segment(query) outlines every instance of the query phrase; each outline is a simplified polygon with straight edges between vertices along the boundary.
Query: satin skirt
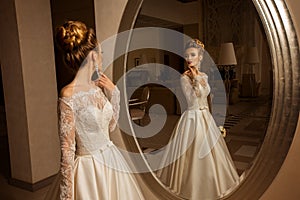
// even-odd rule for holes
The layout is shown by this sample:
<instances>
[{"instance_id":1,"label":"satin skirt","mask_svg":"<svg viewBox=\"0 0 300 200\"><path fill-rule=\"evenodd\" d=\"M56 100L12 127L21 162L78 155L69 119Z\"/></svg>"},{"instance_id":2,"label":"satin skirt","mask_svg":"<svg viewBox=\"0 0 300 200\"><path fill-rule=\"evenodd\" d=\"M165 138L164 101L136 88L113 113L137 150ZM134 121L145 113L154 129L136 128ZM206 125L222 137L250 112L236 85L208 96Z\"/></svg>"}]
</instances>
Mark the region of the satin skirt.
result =
<instances>
[{"instance_id":1,"label":"satin skirt","mask_svg":"<svg viewBox=\"0 0 300 200\"><path fill-rule=\"evenodd\" d=\"M116 146L112 145L103 152L99 151L97 156L93 155L88 155L76 156L74 167L73 196L73 200L139 200L144 199L143 195L138 185L134 176L130 171L126 162L119 151ZM59 187L61 179L60 173L58 173L47 194L45 200L59 200L60 191ZM110 164L105 164L106 162Z\"/></svg>"},{"instance_id":2,"label":"satin skirt","mask_svg":"<svg viewBox=\"0 0 300 200\"><path fill-rule=\"evenodd\" d=\"M216 125L214 120L209 111L205 109L206 110L189 110L184 112L178 122L172 134L169 145L166 149L161 163L164 167L156 171L156 174L161 181L173 192L183 198L194 200L214 200L222 197L239 184L240 180L233 162L224 140L220 133L220 131Z\"/></svg>"}]
</instances>

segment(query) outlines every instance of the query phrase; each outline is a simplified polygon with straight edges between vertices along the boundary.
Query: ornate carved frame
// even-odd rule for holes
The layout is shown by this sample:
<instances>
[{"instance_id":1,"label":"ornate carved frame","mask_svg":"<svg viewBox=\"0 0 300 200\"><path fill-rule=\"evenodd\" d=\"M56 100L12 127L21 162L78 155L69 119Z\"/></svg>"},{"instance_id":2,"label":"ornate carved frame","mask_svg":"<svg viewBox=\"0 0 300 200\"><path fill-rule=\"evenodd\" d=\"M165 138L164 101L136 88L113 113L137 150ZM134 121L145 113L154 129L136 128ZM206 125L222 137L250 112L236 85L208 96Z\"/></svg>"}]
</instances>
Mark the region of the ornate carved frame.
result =
<instances>
[{"instance_id":1,"label":"ornate carved frame","mask_svg":"<svg viewBox=\"0 0 300 200\"><path fill-rule=\"evenodd\" d=\"M240 199L251 200L260 198L276 176L285 159L293 139L297 123L299 111L300 94L299 85L299 64L300 57L298 40L293 22L286 4L284 0L252 0L259 14L267 36L271 54L273 67L273 102L270 120L264 142L256 159L255 163L248 172L245 179L234 191L224 198L229 200ZM133 28L137 15L144 0L129 0L124 11L119 30L121 32ZM145 173L139 175L143 184L147 186L159 199L181 199L168 191L163 185L161 185L151 173ZM114 63L114 67L123 66L123 71L114 70L114 79L118 80L126 71L125 63L128 55L124 55ZM123 137L127 149L131 151L135 151L139 149L133 138L127 137ZM121 102L125 107L126 97L123 93L124 102ZM120 45L117 41L116 45Z\"/></svg>"}]
</instances>

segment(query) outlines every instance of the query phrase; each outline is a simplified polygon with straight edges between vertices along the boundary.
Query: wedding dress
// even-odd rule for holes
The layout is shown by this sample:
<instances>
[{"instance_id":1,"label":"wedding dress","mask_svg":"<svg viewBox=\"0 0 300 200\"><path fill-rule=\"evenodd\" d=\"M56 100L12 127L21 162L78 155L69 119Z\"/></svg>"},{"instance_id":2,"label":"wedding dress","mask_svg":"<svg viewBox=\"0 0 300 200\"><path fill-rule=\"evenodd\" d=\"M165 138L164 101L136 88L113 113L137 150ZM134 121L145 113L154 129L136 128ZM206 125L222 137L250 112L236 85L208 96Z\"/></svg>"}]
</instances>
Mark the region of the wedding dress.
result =
<instances>
[{"instance_id":1,"label":"wedding dress","mask_svg":"<svg viewBox=\"0 0 300 200\"><path fill-rule=\"evenodd\" d=\"M46 199L52 200L56 199L71 200L139 200L144 198L140 189L124 158L118 149L112 142L109 137L109 132L115 128L118 121L120 93L117 87L109 94L107 98L101 89L97 87L86 91L81 91L74 94L70 97L65 97L59 98L59 119L61 150L62 155L61 162L61 170L47 194Z\"/></svg>"},{"instance_id":2,"label":"wedding dress","mask_svg":"<svg viewBox=\"0 0 300 200\"><path fill-rule=\"evenodd\" d=\"M182 89L188 104L188 108L182 115L173 131L172 135L163 155L161 165L161 169L156 172L161 181L173 192L183 198L195 200L214 200L223 196L231 189L239 183L239 177L225 142L209 110L207 98L210 92L210 88L208 82L208 78L206 74L197 75L192 81L186 74L181 77L181 81Z\"/></svg>"}]
</instances>

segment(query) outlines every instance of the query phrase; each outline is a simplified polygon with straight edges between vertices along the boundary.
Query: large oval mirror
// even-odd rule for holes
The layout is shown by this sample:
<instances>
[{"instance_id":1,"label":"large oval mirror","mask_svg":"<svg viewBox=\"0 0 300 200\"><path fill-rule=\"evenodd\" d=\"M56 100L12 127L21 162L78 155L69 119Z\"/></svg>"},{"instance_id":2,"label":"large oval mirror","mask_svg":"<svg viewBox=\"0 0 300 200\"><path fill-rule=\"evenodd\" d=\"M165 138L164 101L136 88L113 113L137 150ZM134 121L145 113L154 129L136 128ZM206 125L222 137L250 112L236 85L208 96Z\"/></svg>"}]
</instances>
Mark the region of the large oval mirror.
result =
<instances>
[{"instance_id":1,"label":"large oval mirror","mask_svg":"<svg viewBox=\"0 0 300 200\"><path fill-rule=\"evenodd\" d=\"M198 38L204 43L207 54L204 54L200 67L201 72L207 74L210 87L211 107L210 111L213 117L209 117L209 109L201 110L201 105L195 106L192 99L203 100L196 96L193 88L190 92L189 82L176 85L181 76L172 76L172 72L157 66L159 63L171 68L182 74L186 71L184 56L160 49L139 49L128 53L127 68L130 74L127 83L127 90L129 94L132 87L137 89L131 96L129 104L130 116L135 124L135 133L142 132L143 136L138 139L138 144L143 152L154 155L160 153L157 157L161 166L149 163L154 174L163 185L181 198L190 199L216 199L222 197L239 184L247 171L253 164L263 142L269 120L272 101L272 67L268 44L261 21L251 0L237 1L171 1L165 2L149 0L144 0L140 11L137 17L134 28L156 27L171 29L193 38ZM147 124L155 123L155 118L163 118L157 113L150 118L149 108L157 104L162 105L165 111L160 113L167 119L159 131ZM174 93L182 92L187 98L190 105L181 112L182 105ZM144 85L151 79L172 83L165 86L156 84ZM222 43L232 44L233 50L225 49L225 55L220 55ZM205 144L210 144L209 151L204 153L202 157L198 155ZM224 139L217 136L218 142L211 138L221 134L218 126L224 127ZM145 131L139 127L141 126L154 132L151 136L145 136ZM153 63L154 66L140 67L148 63ZM212 63L204 62L211 57ZM174 38L174 42L181 42ZM142 86L139 90L136 86ZM226 99L228 106L226 111L226 103ZM218 61L223 59L223 63Z\"/></svg>"},{"instance_id":2,"label":"large oval mirror","mask_svg":"<svg viewBox=\"0 0 300 200\"><path fill-rule=\"evenodd\" d=\"M116 63L124 65L127 78L124 88L126 92L124 96L134 139L125 139L128 149L138 150L144 159L148 172L141 175L145 184L149 186L160 199L215 199L219 198L234 199L258 199L272 181L279 169L289 148L295 129L299 105L297 87L300 78L294 73L299 62L299 50L295 32L286 9L284 1L221 0L217 1L201 0L175 0L161 1L146 0L142 1L128 1L120 28L120 32L130 28L134 28L145 31L145 28L154 27L156 31L164 28L184 35L180 40L174 40L183 53L161 48L146 47L133 49ZM184 94L187 90L182 84L182 75L188 68L186 62L189 48L184 47L189 38L197 38L204 43L205 52L202 56L200 71L206 74L206 82L210 87L207 107L204 115L201 106L196 109L202 113L191 117L189 104L186 93L184 102L178 93ZM208 142L209 150L201 156L202 141L206 141L203 134L214 135L215 139ZM155 158L160 165L152 165L151 156L161 155ZM225 47L225 58L234 58L234 61L225 61L221 58L224 54L223 47ZM127 48L135 41L133 33L129 40ZM161 43L171 38L162 33ZM171 142L175 143L165 153L161 153ZM153 43L157 42L156 37L148 37ZM194 123L181 124L191 118ZM278 33L277 29L290 31ZM120 77L120 72L114 72L116 77ZM197 145L197 134L202 135L199 140ZM175 137L180 133L185 137ZM281 16L287 21L281 21ZM182 145L186 147L181 152ZM165 163L170 157L171 161ZM188 130L193 129L193 134ZM271 162L272 166L266 164Z\"/></svg>"}]
</instances>

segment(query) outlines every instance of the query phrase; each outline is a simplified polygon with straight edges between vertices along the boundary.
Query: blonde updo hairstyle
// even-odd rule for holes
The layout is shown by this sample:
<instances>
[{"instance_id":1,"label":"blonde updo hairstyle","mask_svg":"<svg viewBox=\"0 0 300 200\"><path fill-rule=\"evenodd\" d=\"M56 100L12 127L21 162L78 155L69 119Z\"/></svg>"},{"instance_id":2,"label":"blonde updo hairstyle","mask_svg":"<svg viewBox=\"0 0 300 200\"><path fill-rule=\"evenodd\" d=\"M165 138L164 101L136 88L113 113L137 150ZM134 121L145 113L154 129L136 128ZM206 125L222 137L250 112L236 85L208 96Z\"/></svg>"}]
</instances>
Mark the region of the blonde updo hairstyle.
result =
<instances>
[{"instance_id":1,"label":"blonde updo hairstyle","mask_svg":"<svg viewBox=\"0 0 300 200\"><path fill-rule=\"evenodd\" d=\"M192 39L188 41L185 46L185 50L186 50L190 48L197 48L199 51L199 56L203 56L204 52L204 45L200 40L196 39Z\"/></svg>"},{"instance_id":2,"label":"blonde updo hairstyle","mask_svg":"<svg viewBox=\"0 0 300 200\"><path fill-rule=\"evenodd\" d=\"M64 60L67 65L72 69L72 71L76 73L84 60L86 58L90 51L94 50L98 51L98 43L95 34L94 30L92 28L88 28L83 22L77 21L69 21L57 28L56 34L55 38L58 45L63 52L64 56Z\"/></svg>"}]
</instances>

